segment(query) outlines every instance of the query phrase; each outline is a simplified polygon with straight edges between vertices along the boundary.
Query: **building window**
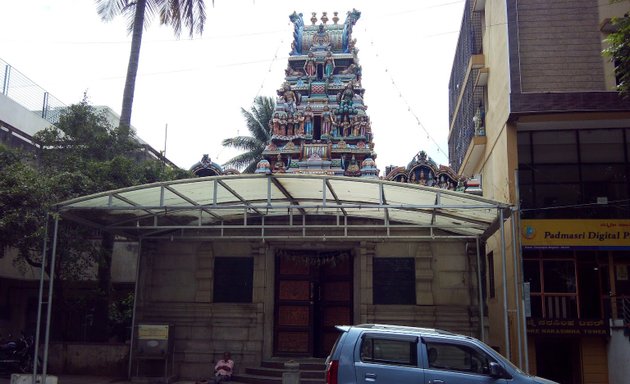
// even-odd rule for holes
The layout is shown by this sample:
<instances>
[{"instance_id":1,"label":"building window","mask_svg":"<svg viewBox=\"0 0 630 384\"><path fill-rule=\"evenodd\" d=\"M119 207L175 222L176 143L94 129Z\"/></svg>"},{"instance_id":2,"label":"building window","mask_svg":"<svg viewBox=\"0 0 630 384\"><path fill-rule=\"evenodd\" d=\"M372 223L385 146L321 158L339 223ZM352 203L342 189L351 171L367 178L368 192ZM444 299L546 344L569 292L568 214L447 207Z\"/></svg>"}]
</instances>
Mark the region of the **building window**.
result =
<instances>
[{"instance_id":1,"label":"building window","mask_svg":"<svg viewBox=\"0 0 630 384\"><path fill-rule=\"evenodd\" d=\"M494 261L493 252L489 252L487 255L488 263L488 282L489 298L494 298L495 296L495 276Z\"/></svg>"},{"instance_id":2,"label":"building window","mask_svg":"<svg viewBox=\"0 0 630 384\"><path fill-rule=\"evenodd\" d=\"M532 317L537 318L567 319L579 317L577 283L577 272L575 258L556 258L560 255L549 254L536 259L524 259L524 278L530 285ZM572 256L572 253L564 256Z\"/></svg>"},{"instance_id":3,"label":"building window","mask_svg":"<svg viewBox=\"0 0 630 384\"><path fill-rule=\"evenodd\" d=\"M253 258L249 257L216 257L214 267L214 297L213 301L216 303L252 303L253 274Z\"/></svg>"},{"instance_id":4,"label":"building window","mask_svg":"<svg viewBox=\"0 0 630 384\"><path fill-rule=\"evenodd\" d=\"M629 139L629 130L602 127L597 129L532 131L518 133L519 183L523 218L537 218L541 219L560 218L624 218L628 215L623 205L617 202L625 200L630 196L626 181L630 178Z\"/></svg>"},{"instance_id":5,"label":"building window","mask_svg":"<svg viewBox=\"0 0 630 384\"><path fill-rule=\"evenodd\" d=\"M373 300L374 304L403 304L416 305L415 268L415 258L373 258Z\"/></svg>"}]
</instances>

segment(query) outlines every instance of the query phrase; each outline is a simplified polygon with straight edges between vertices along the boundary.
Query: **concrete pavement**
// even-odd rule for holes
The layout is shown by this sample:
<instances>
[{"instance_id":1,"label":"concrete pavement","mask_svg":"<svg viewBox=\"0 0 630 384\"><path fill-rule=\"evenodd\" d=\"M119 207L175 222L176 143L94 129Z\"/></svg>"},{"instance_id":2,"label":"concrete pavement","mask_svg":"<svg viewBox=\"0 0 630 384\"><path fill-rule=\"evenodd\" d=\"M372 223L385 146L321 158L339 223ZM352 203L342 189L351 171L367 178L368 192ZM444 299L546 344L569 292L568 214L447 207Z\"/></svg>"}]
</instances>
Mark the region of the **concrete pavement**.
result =
<instances>
[{"instance_id":1,"label":"concrete pavement","mask_svg":"<svg viewBox=\"0 0 630 384\"><path fill-rule=\"evenodd\" d=\"M57 382L59 384L163 384L165 380L150 380L140 379L131 381L125 378L119 378L100 376L74 375L59 375ZM4 376L0 376L0 384L10 384L10 377ZM175 381L170 384L193 384L196 382L183 380L184 381ZM29 380L28 384L30 384Z\"/></svg>"}]
</instances>

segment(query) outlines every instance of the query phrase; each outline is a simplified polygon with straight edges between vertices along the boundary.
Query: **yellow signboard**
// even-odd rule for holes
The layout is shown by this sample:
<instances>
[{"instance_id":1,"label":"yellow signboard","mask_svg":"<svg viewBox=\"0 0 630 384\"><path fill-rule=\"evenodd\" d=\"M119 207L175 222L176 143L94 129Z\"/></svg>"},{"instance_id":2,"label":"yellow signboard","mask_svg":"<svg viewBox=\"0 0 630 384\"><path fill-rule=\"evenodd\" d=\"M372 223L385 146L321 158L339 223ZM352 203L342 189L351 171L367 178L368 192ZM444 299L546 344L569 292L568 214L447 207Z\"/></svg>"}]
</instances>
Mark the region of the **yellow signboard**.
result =
<instances>
[{"instance_id":1,"label":"yellow signboard","mask_svg":"<svg viewBox=\"0 0 630 384\"><path fill-rule=\"evenodd\" d=\"M630 220L521 220L522 235L521 239L523 247L528 248L576 248L599 249L630 249Z\"/></svg>"},{"instance_id":2,"label":"yellow signboard","mask_svg":"<svg viewBox=\"0 0 630 384\"><path fill-rule=\"evenodd\" d=\"M169 326L167 325L158 325L138 324L138 339L164 340L168 340L168 336Z\"/></svg>"}]
</instances>

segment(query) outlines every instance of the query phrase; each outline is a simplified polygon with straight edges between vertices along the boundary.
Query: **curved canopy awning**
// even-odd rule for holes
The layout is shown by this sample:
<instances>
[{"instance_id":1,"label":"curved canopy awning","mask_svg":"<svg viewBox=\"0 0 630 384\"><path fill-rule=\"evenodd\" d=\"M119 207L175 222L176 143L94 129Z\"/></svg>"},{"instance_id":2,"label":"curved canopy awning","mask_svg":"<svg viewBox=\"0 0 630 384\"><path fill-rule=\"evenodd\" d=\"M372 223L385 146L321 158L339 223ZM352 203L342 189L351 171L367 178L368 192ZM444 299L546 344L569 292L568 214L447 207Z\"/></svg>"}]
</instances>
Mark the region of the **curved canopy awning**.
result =
<instances>
[{"instance_id":1,"label":"curved canopy awning","mask_svg":"<svg viewBox=\"0 0 630 384\"><path fill-rule=\"evenodd\" d=\"M204 177L143 185L100 193L63 202L56 207L62 217L129 237L189 236L235 238L387 238L404 236L440 238L449 237L485 237L498 227L502 210L509 210L508 205L464 193L417 185L379 180L336 176L283 174L263 175L258 174ZM418 229L425 229L420 236Z\"/></svg>"}]
</instances>

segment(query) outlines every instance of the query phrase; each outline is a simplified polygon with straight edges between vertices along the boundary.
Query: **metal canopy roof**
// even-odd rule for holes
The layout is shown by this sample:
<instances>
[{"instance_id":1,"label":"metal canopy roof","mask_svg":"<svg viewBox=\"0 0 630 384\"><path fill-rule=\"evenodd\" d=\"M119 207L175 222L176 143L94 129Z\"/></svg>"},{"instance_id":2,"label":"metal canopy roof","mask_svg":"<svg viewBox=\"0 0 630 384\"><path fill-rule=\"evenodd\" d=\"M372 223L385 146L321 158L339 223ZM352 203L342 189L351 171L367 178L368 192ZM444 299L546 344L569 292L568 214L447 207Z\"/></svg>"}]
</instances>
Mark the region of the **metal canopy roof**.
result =
<instances>
[{"instance_id":1,"label":"metal canopy roof","mask_svg":"<svg viewBox=\"0 0 630 384\"><path fill-rule=\"evenodd\" d=\"M501 209L507 209L508 205L464 193L417 185L379 180L319 175L284 174L262 175L258 174L203 177L150 184L109 191L62 202L56 206L62 217L130 237L192 236L218 238L394 238L399 236L435 238L456 237L485 237L487 232L498 225Z\"/></svg>"}]
</instances>

